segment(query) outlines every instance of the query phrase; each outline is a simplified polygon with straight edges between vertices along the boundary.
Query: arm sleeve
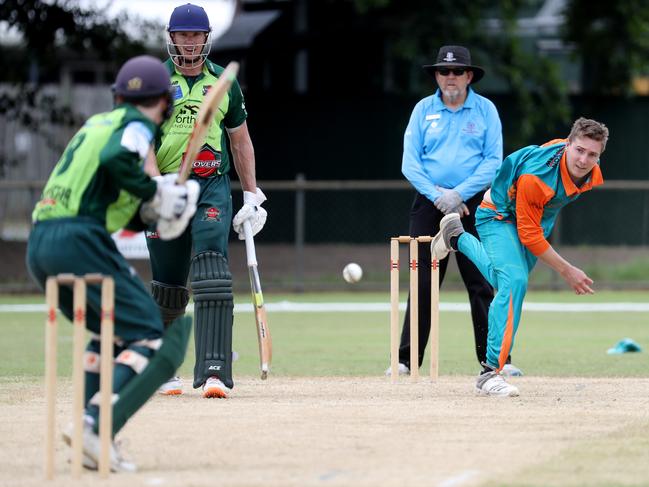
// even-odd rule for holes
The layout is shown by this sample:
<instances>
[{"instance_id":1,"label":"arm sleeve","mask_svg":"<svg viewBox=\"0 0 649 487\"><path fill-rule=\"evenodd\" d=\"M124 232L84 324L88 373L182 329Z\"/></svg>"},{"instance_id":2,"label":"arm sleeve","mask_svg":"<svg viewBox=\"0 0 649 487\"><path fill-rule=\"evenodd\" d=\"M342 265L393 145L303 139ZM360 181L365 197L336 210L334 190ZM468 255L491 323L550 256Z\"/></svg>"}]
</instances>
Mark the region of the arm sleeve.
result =
<instances>
[{"instance_id":1,"label":"arm sleeve","mask_svg":"<svg viewBox=\"0 0 649 487\"><path fill-rule=\"evenodd\" d=\"M412 113L404 135L404 145L402 161L402 173L406 178L418 192L434 202L441 194L435 187L435 185L425 171L422 164L421 153L423 146L423 135L421 128L420 119L423 105L420 101L415 107Z\"/></svg>"},{"instance_id":2,"label":"arm sleeve","mask_svg":"<svg viewBox=\"0 0 649 487\"><path fill-rule=\"evenodd\" d=\"M142 122L131 122L121 131L115 132L100 154L100 164L111 176L119 188L123 189L144 201L150 200L156 193L157 185L142 169L141 162L146 156L153 140L153 134Z\"/></svg>"},{"instance_id":3,"label":"arm sleeve","mask_svg":"<svg viewBox=\"0 0 649 487\"><path fill-rule=\"evenodd\" d=\"M235 79L232 84L229 91L230 101L227 114L224 119L224 124L226 128L233 129L242 125L247 118L247 111L245 105L245 101L238 81Z\"/></svg>"},{"instance_id":4,"label":"arm sleeve","mask_svg":"<svg viewBox=\"0 0 649 487\"><path fill-rule=\"evenodd\" d=\"M516 187L516 214L518 235L521 242L533 255L538 256L547 250L550 246L549 242L545 239L541 222L545 206L555 193L548 186L536 176L527 174L519 176Z\"/></svg>"},{"instance_id":5,"label":"arm sleeve","mask_svg":"<svg viewBox=\"0 0 649 487\"><path fill-rule=\"evenodd\" d=\"M485 115L486 129L483 148L483 159L474 172L454 189L461 195L465 202L479 192L490 186L495 175L502 162L503 150L502 125L495 105L489 102Z\"/></svg>"}]
</instances>

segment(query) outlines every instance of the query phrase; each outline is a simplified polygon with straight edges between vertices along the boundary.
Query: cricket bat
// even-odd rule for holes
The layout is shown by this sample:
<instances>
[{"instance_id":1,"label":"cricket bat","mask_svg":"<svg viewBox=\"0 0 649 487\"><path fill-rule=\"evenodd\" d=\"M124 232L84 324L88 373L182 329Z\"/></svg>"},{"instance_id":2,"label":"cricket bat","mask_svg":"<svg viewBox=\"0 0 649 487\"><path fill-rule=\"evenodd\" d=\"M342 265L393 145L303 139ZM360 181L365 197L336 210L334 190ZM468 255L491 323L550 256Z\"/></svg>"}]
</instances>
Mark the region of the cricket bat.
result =
<instances>
[{"instance_id":1,"label":"cricket bat","mask_svg":"<svg viewBox=\"0 0 649 487\"><path fill-rule=\"evenodd\" d=\"M269 330L266 315L263 296L257 266L257 262L254 241L250 224L248 221L244 221L243 226L245 241L247 263L251 286L252 298L255 315L257 334L259 346L261 377L262 381L266 379L269 371L272 358L272 341Z\"/></svg>"},{"instance_id":2,"label":"cricket bat","mask_svg":"<svg viewBox=\"0 0 649 487\"><path fill-rule=\"evenodd\" d=\"M240 65L236 62L230 62L220 76L216 84L210 88L202 103L198 112L193 130L190 136L179 172L177 184L184 184L187 180L191 172L194 161L205 140L207 133L221 102L235 79Z\"/></svg>"}]
</instances>

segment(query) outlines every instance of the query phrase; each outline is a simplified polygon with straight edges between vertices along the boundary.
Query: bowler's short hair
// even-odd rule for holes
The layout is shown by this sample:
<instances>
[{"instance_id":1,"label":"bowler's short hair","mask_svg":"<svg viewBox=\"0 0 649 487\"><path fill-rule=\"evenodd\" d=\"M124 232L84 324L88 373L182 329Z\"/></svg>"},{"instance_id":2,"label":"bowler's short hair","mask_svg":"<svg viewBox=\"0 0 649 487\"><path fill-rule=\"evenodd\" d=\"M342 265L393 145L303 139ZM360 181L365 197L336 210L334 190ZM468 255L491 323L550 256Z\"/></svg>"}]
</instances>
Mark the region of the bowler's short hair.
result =
<instances>
[{"instance_id":1,"label":"bowler's short hair","mask_svg":"<svg viewBox=\"0 0 649 487\"><path fill-rule=\"evenodd\" d=\"M609 135L609 129L603 124L594 120L581 117L574 122L568 139L572 143L576 137L586 137L602 143L602 152L604 152Z\"/></svg>"}]
</instances>

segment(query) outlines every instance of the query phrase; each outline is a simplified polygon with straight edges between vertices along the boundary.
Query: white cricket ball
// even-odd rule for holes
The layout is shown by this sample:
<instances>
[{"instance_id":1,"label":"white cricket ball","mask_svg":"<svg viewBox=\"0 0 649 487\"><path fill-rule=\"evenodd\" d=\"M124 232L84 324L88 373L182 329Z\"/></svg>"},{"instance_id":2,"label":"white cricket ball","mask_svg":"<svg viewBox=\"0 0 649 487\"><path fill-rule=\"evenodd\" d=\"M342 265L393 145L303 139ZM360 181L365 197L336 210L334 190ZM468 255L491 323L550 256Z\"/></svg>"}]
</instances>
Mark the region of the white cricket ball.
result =
<instances>
[{"instance_id":1,"label":"white cricket ball","mask_svg":"<svg viewBox=\"0 0 649 487\"><path fill-rule=\"evenodd\" d=\"M343 278L349 283L354 283L359 281L362 277L363 273L362 268L358 264L354 263L349 263L344 267L343 272Z\"/></svg>"}]
</instances>

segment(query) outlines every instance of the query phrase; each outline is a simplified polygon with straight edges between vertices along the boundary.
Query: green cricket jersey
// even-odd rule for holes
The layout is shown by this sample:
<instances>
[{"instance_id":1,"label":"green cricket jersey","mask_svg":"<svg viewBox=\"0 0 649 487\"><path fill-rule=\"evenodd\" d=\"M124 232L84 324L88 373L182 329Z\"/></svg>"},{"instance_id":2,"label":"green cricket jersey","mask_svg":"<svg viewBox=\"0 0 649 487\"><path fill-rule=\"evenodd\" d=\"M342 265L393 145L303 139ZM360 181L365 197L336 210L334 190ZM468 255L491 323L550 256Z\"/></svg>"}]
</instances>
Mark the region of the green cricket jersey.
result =
<instances>
[{"instance_id":1,"label":"green cricket jersey","mask_svg":"<svg viewBox=\"0 0 649 487\"><path fill-rule=\"evenodd\" d=\"M172 92L174 100L174 111L172 117L162 125L163 136L156 155L161 174L178 172L201 104L210 87L215 85L224 68L209 61L205 62L202 72L198 77L185 77L177 71L173 62L169 59L166 63L171 76ZM238 82L235 80L220 105L210 129L195 161L192 161L192 172L201 177L212 177L227 173L230 167L230 159L226 146L226 128L233 129L243 124L247 117L244 99Z\"/></svg>"},{"instance_id":2,"label":"green cricket jersey","mask_svg":"<svg viewBox=\"0 0 649 487\"><path fill-rule=\"evenodd\" d=\"M52 172L32 215L33 222L79 216L89 216L103 223L108 231L112 233L126 226L136 214L142 201L148 201L154 196L157 186L143 171L144 160L158 130L157 126L132 105L123 103L111 111L92 116L72 138Z\"/></svg>"}]
</instances>

